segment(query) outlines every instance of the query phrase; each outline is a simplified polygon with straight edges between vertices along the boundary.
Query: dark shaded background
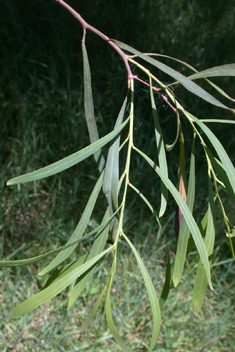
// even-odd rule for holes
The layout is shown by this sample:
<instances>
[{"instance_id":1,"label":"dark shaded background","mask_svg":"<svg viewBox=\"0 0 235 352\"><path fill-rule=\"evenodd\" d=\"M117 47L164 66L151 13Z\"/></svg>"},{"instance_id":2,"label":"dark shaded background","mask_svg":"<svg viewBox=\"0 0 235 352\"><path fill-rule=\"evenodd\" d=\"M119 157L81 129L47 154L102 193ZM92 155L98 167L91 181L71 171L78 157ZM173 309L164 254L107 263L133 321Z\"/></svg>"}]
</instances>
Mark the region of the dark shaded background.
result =
<instances>
[{"instance_id":1,"label":"dark shaded background","mask_svg":"<svg viewBox=\"0 0 235 352\"><path fill-rule=\"evenodd\" d=\"M82 59L81 50L82 27L62 6L52 0L48 1L38 0L32 1L0 0L1 15L0 22L0 62L1 66L0 119L0 149L1 185L4 190L7 179L55 161L87 145L88 141L83 111ZM144 52L154 52L169 55L187 62L200 70L217 65L234 62L235 46L235 8L233 2L226 0L213 2L208 0L191 1L175 0L170 2L161 0L78 1L72 0L68 3L81 14L87 22L96 27L110 37L124 42ZM122 61L114 51L104 42L92 33L88 33L86 40L92 74L94 100L98 126L101 136L112 128L126 91L126 72ZM69 189L73 190L70 210L67 214L68 218L83 202L82 194L90 189L86 176L96 177L93 160L70 170L69 175L65 173L55 177L56 182L61 182L65 199ZM138 98L136 102L136 141L151 157L154 153L154 137L151 125L152 121L148 90L137 85ZM233 118L230 114L201 101L178 87L175 92L177 98L192 112L203 118ZM175 135L171 112L161 102L156 101L166 143L172 142ZM149 174L149 180L146 184L145 164L138 160L133 165L140 170L133 174L133 179L143 187L147 195L156 199L155 183L150 181L155 175ZM212 126L234 161L234 129L227 126ZM198 186L203 188L199 197L203 202L207 196L202 193L206 185L204 177L205 169L201 166L203 158L199 144L197 158ZM178 160L177 149L168 156L171 178L176 184ZM227 93L235 97L235 87L233 77L216 80ZM183 121L186 146L191 146L191 131ZM42 187L50 192L54 185L52 180L42 182ZM182 72L182 67L170 60L163 61ZM160 72L155 72L159 78L168 83L169 78Z\"/></svg>"}]
</instances>

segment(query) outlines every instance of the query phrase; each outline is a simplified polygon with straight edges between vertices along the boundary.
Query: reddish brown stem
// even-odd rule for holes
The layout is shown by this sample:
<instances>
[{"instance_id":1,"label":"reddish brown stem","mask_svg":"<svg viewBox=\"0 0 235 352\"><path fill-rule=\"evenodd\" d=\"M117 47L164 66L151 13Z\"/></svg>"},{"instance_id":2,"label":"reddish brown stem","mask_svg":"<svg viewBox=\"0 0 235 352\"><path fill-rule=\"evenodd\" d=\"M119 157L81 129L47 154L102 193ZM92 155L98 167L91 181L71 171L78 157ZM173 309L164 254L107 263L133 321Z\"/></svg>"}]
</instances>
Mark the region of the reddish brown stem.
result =
<instances>
[{"instance_id":1,"label":"reddish brown stem","mask_svg":"<svg viewBox=\"0 0 235 352\"><path fill-rule=\"evenodd\" d=\"M93 32L99 36L104 40L108 42L109 45L113 47L122 58L126 67L127 72L128 76L128 88L130 85L130 80L134 78L128 60L129 56L122 51L116 44L112 42L110 38L92 26L87 23L81 16L78 12L77 12L63 0L54 0L58 2L65 8L79 21L83 28L84 33L86 32L86 28Z\"/></svg>"}]
</instances>

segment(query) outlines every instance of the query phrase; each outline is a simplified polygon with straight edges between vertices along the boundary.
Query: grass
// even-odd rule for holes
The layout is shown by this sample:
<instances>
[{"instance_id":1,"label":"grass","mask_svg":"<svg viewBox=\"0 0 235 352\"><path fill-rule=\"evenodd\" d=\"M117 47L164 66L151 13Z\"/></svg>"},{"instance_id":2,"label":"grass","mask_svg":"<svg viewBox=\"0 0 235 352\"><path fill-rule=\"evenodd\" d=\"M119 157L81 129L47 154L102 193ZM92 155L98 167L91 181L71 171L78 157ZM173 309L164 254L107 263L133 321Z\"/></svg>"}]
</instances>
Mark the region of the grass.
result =
<instances>
[{"instance_id":1,"label":"grass","mask_svg":"<svg viewBox=\"0 0 235 352\"><path fill-rule=\"evenodd\" d=\"M2 40L0 60L4 69L1 76L0 109L0 231L0 258L12 259L35 256L65 243L76 225L97 175L92 159L63 173L42 181L18 187L6 187L6 181L13 177L51 163L89 144L83 110L82 65L79 49L81 30L61 8L53 2L38 1L21 5L18 1L12 0L7 2L0 0L3 10L0 33ZM226 54L219 48L234 39L234 31L224 32L225 25L232 29L232 5L225 0L223 11L219 5L216 25L213 21L215 8L211 9L209 3L178 1L173 1L170 11L165 2L139 2L139 7L131 0L126 8L121 0L115 6L110 3L104 11L100 13L101 2L96 0L91 13L89 1L83 5L84 16L106 33L141 49L159 51L185 60L199 68L207 67L207 57L210 65L232 62L233 54L231 44ZM2 268L0 275L0 313L2 317L0 324L0 347L2 351L116 351L120 351L108 330L102 309L86 333L80 333L80 326L95 303L98 294L103 288L101 282L108 278L110 263L108 258L99 264L91 282L72 308L66 311L68 291L24 317L14 320L7 320L7 314L13 306L40 290L45 282L36 275L46 264L42 262L23 268ZM209 351L234 351L235 339L234 264L230 261L231 254L218 217L216 254L213 260L212 277L217 296L209 291L202 310L197 317L192 313L192 290L198 257L192 253L186 264L186 269L179 287L171 290L169 298L162 312L162 328L156 351ZM124 242L120 249L118 272L112 292L113 316L131 351L145 351L151 332L151 318L148 298L136 262ZM87 44L90 56L94 85L93 90L98 128L102 136L112 127L125 91L125 74L122 64L110 50L106 52L104 43L91 37ZM159 295L164 282L166 256L165 240L145 208L137 202L134 193L130 192L128 212L125 221L125 229L139 251L150 273ZM153 151L154 138L151 128L149 97L148 92L137 86L140 98L136 103L136 124L135 137L150 156ZM140 187L155 206L159 206L154 174L149 171L147 183L145 164L136 158L132 174L132 182ZM203 188L204 181L199 149L197 156L198 184L203 187L197 192L196 215L200 220L206 197ZM165 223L172 264L175 246L173 217L174 207L173 201L167 214ZM165 107L158 106L164 132L171 142L175 136L171 129L171 117ZM225 141L232 158L234 149L233 132L223 129L214 130ZM177 160L172 153L169 157L171 164L170 176L176 184ZM91 226L101 219L102 205L93 216ZM226 80L227 91L232 95L235 87ZM233 205L227 202L228 211L234 222ZM198 104L186 96L187 101L194 109L198 109ZM79 247L79 253L84 252L90 246L90 242ZM156 33L155 10L159 14ZM148 30L142 16L148 16ZM211 116L213 110L206 109L205 115ZM110 13L116 16L115 24L112 17L106 17ZM183 98L185 93L175 91ZM126 30L123 22L130 24ZM115 70L120 73L116 79ZM77 258L75 253L70 260Z\"/></svg>"},{"instance_id":2,"label":"grass","mask_svg":"<svg viewBox=\"0 0 235 352\"><path fill-rule=\"evenodd\" d=\"M24 317L9 321L6 316L12 306L35 293L39 290L42 284L36 275L40 267L15 268L4 268L1 273L1 317L2 315L0 345L2 351L110 351L120 351L107 329L104 315L101 310L87 332L81 334L79 329L88 313L94 304L98 294L102 289L102 280L108 277L109 261L107 257L104 262L100 263L90 285L69 311L66 310L67 292L66 292ZM196 259L193 255L187 262L187 267L179 288L171 290L169 298L162 312L162 326L160 338L155 351L234 351L235 318L234 311L235 306L234 297L235 289L234 278L234 267L233 262L215 263L212 270L214 286L218 296L208 291L202 310L198 316L194 315L192 309L192 289L196 266ZM133 257L124 244L120 253L118 272L112 292L113 316L118 327L127 342L130 351L145 351L151 332L151 319L149 303L146 291L143 286L141 276ZM160 292L164 281L164 262L165 250L162 246L162 242L155 242L152 234L151 241L147 240L138 248L149 271L157 291Z\"/></svg>"}]
</instances>

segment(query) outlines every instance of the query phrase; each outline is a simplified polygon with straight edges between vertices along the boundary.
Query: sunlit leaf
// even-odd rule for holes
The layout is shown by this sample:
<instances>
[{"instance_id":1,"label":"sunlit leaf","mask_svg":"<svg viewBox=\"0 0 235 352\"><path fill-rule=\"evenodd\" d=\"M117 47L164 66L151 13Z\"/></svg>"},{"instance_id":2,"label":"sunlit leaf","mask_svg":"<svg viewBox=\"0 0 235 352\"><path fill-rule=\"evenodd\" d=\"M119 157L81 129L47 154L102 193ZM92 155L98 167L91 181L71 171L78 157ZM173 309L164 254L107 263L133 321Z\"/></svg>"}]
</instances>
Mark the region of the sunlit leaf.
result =
<instances>
[{"instance_id":1,"label":"sunlit leaf","mask_svg":"<svg viewBox=\"0 0 235 352\"><path fill-rule=\"evenodd\" d=\"M68 286L75 281L77 277L78 277L84 273L90 268L99 260L113 248L111 247L101 253L94 258L80 266L49 286L49 287L41 291L32 297L28 299L21 303L10 311L8 318L17 317L28 313L50 300L56 296Z\"/></svg>"},{"instance_id":2,"label":"sunlit leaf","mask_svg":"<svg viewBox=\"0 0 235 352\"><path fill-rule=\"evenodd\" d=\"M108 238L109 228L110 227L106 227L98 233L97 237L94 242L86 259L87 262L103 251ZM78 280L73 287L69 295L68 309L70 309L83 290L91 279L93 274L94 274L95 266L86 276L79 279ZM105 224L110 217L109 216L109 209L107 209L102 221L102 224Z\"/></svg>"},{"instance_id":3,"label":"sunlit leaf","mask_svg":"<svg viewBox=\"0 0 235 352\"><path fill-rule=\"evenodd\" d=\"M10 266L19 266L28 265L38 261L44 259L53 254L55 254L61 251L77 244L82 241L86 240L95 234L98 233L97 237L98 236L110 222L117 213L120 210L118 209L108 220L92 231L88 233L82 237L70 243L55 249L47 252L38 256L30 258L18 260L10 260L0 261L0 266L5 266L3 267ZM42 273L38 274L42 276Z\"/></svg>"},{"instance_id":4,"label":"sunlit leaf","mask_svg":"<svg viewBox=\"0 0 235 352\"><path fill-rule=\"evenodd\" d=\"M235 176L234 178L235 173L235 169L231 161L224 148L218 139L208 127L201 121L191 114L188 115L199 125L199 126L207 136L210 141L215 149L222 163L224 170L226 173L231 184L234 194L235 192Z\"/></svg>"},{"instance_id":5,"label":"sunlit leaf","mask_svg":"<svg viewBox=\"0 0 235 352\"><path fill-rule=\"evenodd\" d=\"M159 335L160 331L161 319L161 313L160 309L159 302L156 292L150 277L146 268L138 252L134 246L124 233L123 235L124 237L127 242L132 250L135 256L142 275L144 280L150 301L153 318L153 329L151 341L150 343L149 352L153 351L153 349L157 342Z\"/></svg>"},{"instance_id":6,"label":"sunlit leaf","mask_svg":"<svg viewBox=\"0 0 235 352\"><path fill-rule=\"evenodd\" d=\"M106 296L105 303L105 310L108 327L111 333L118 344L122 349L124 352L128 352L128 349L126 345L118 331L113 321L111 303L111 299L110 294L113 280L116 268L116 261L114 261L112 266L111 273L111 278L109 282Z\"/></svg>"},{"instance_id":7,"label":"sunlit leaf","mask_svg":"<svg viewBox=\"0 0 235 352\"><path fill-rule=\"evenodd\" d=\"M92 93L91 78L90 67L87 53L85 43L85 37L84 35L82 42L83 65L84 77L84 102L85 116L88 128L90 139L91 144L99 140L99 136L98 132L94 113L94 109ZM94 153L94 157L97 163L98 163L98 167L100 172L103 170L105 164L105 160L103 154L102 156L101 148Z\"/></svg>"},{"instance_id":8,"label":"sunlit leaf","mask_svg":"<svg viewBox=\"0 0 235 352\"><path fill-rule=\"evenodd\" d=\"M175 287L177 286L181 278L187 253L188 245L188 241L190 233L189 227L183 216L180 228L179 235L177 243L177 248L174 267L173 276L172 280ZM193 212L193 208L195 195L195 135L193 139L191 155L190 166L189 180L188 185L188 189L186 203L191 213Z\"/></svg>"},{"instance_id":9,"label":"sunlit leaf","mask_svg":"<svg viewBox=\"0 0 235 352\"><path fill-rule=\"evenodd\" d=\"M232 76L235 76L235 64L225 64L227 65L223 65L210 68L194 74L191 75L187 78L194 79L204 78L211 77Z\"/></svg>"},{"instance_id":10,"label":"sunlit leaf","mask_svg":"<svg viewBox=\"0 0 235 352\"><path fill-rule=\"evenodd\" d=\"M108 286L108 284L107 284L102 291L97 300L94 306L89 314L82 325L80 329L80 332L82 332L86 330L89 326L93 320L98 309L106 291Z\"/></svg>"},{"instance_id":11,"label":"sunlit leaf","mask_svg":"<svg viewBox=\"0 0 235 352\"><path fill-rule=\"evenodd\" d=\"M59 161L55 163L40 169L18 177L12 179L7 182L7 185L12 185L22 183L29 182L45 178L51 176L67 169L82 161L87 158L105 145L110 141L116 137L126 125L130 119L128 117L118 128L87 147Z\"/></svg>"},{"instance_id":12,"label":"sunlit leaf","mask_svg":"<svg viewBox=\"0 0 235 352\"><path fill-rule=\"evenodd\" d=\"M90 196L88 201L81 218L73 233L67 243L68 244L82 237L86 229L92 213L98 196L102 186L103 181L104 171L103 171L100 176ZM39 273L39 275L44 275L48 272L52 270L65 260L75 249L77 245L75 245L71 247L66 249L61 252L52 260L50 264Z\"/></svg>"},{"instance_id":13,"label":"sunlit leaf","mask_svg":"<svg viewBox=\"0 0 235 352\"><path fill-rule=\"evenodd\" d=\"M162 233L163 231L162 227L160 221L160 220L154 209L154 208L151 204L139 189L137 189L134 185L133 186L130 182L129 185L140 197L145 203L148 207L152 213L155 217L158 224L161 230Z\"/></svg>"},{"instance_id":14,"label":"sunlit leaf","mask_svg":"<svg viewBox=\"0 0 235 352\"><path fill-rule=\"evenodd\" d=\"M200 259L196 274L193 292L193 308L195 313L199 312L201 308L206 294L206 290L208 282L206 275L205 270ZM209 257L213 252L215 237L215 208L213 195L212 184L210 178L208 178L209 190L208 214L208 219L205 238L205 244L207 251Z\"/></svg>"},{"instance_id":15,"label":"sunlit leaf","mask_svg":"<svg viewBox=\"0 0 235 352\"><path fill-rule=\"evenodd\" d=\"M195 244L199 253L201 259L205 267L206 272L210 288L213 289L211 279L209 263L206 249L199 230L197 225L188 207L171 181L167 178L165 176L160 169L148 156L138 149L139 148L134 147L134 151L135 149L149 164L155 171L159 176L173 196L176 202L179 206L182 212L184 218L194 239Z\"/></svg>"},{"instance_id":16,"label":"sunlit leaf","mask_svg":"<svg viewBox=\"0 0 235 352\"><path fill-rule=\"evenodd\" d=\"M119 170L119 152L120 140L120 136L113 140L113 141L109 151L106 164L103 185L103 191L107 198L109 204L110 210L111 215L114 207L115 211L118 207L118 192ZM114 130L120 126L123 120L127 102L127 98L125 98L114 128Z\"/></svg>"},{"instance_id":17,"label":"sunlit leaf","mask_svg":"<svg viewBox=\"0 0 235 352\"><path fill-rule=\"evenodd\" d=\"M145 53L145 55L152 56L157 56L166 58L177 62L188 68L196 73L195 77L194 78L194 74L190 76L186 77L192 80L197 79L197 74L201 74L201 72L203 72L207 71L207 70L199 72L192 66L187 63L183 61L170 56L165 55L161 54L149 53ZM206 78L203 79L222 95L228 99L229 100L235 102L235 99L234 99L231 97L219 87L208 79ZM175 83L168 85L171 86L178 83L179 82L173 82ZM222 67L224 66L218 66L220 67L218 68ZM233 66L235 65L233 64L232 64ZM232 76L234 75L233 73ZM227 65L223 65L225 66ZM207 77L209 77L208 75Z\"/></svg>"},{"instance_id":18,"label":"sunlit leaf","mask_svg":"<svg viewBox=\"0 0 235 352\"><path fill-rule=\"evenodd\" d=\"M132 54L136 55L145 61L151 64L170 76L174 78L174 79L182 84L187 90L213 105L232 111L234 110L232 109L231 109L219 101L203 89L188 78L177 71L162 63L148 56L133 48L128 45L116 40L111 40L122 49L127 51Z\"/></svg>"},{"instance_id":19,"label":"sunlit leaf","mask_svg":"<svg viewBox=\"0 0 235 352\"><path fill-rule=\"evenodd\" d=\"M153 117L156 142L158 159L159 161L159 165L162 170L166 175L167 178L168 176L168 170L166 157L163 138L159 120L158 116L152 88L152 80L150 77L150 94L152 110ZM159 214L159 217L163 216L165 212L167 203L167 199L168 191L164 184L165 183L161 183L161 202Z\"/></svg>"}]
</instances>

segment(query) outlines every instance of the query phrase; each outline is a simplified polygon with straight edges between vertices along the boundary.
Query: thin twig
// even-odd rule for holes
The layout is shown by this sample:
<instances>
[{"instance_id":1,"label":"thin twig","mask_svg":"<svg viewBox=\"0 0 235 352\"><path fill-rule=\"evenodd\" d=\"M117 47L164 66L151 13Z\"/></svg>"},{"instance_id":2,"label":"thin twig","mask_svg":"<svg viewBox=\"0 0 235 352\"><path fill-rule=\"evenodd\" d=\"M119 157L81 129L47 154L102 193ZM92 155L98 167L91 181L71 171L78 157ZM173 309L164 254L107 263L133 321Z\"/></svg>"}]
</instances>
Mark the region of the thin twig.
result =
<instances>
[{"instance_id":1,"label":"thin twig","mask_svg":"<svg viewBox=\"0 0 235 352\"><path fill-rule=\"evenodd\" d=\"M113 47L122 58L126 67L127 72L128 76L128 87L130 86L130 82L134 77L132 72L128 61L129 57L129 55L125 54L116 44L112 42L110 38L92 26L87 23L81 16L78 12L77 12L63 0L54 0L58 2L65 8L79 21L83 28L84 33L86 32L86 28L93 32L99 36L104 40L108 42L109 45Z\"/></svg>"}]
</instances>

